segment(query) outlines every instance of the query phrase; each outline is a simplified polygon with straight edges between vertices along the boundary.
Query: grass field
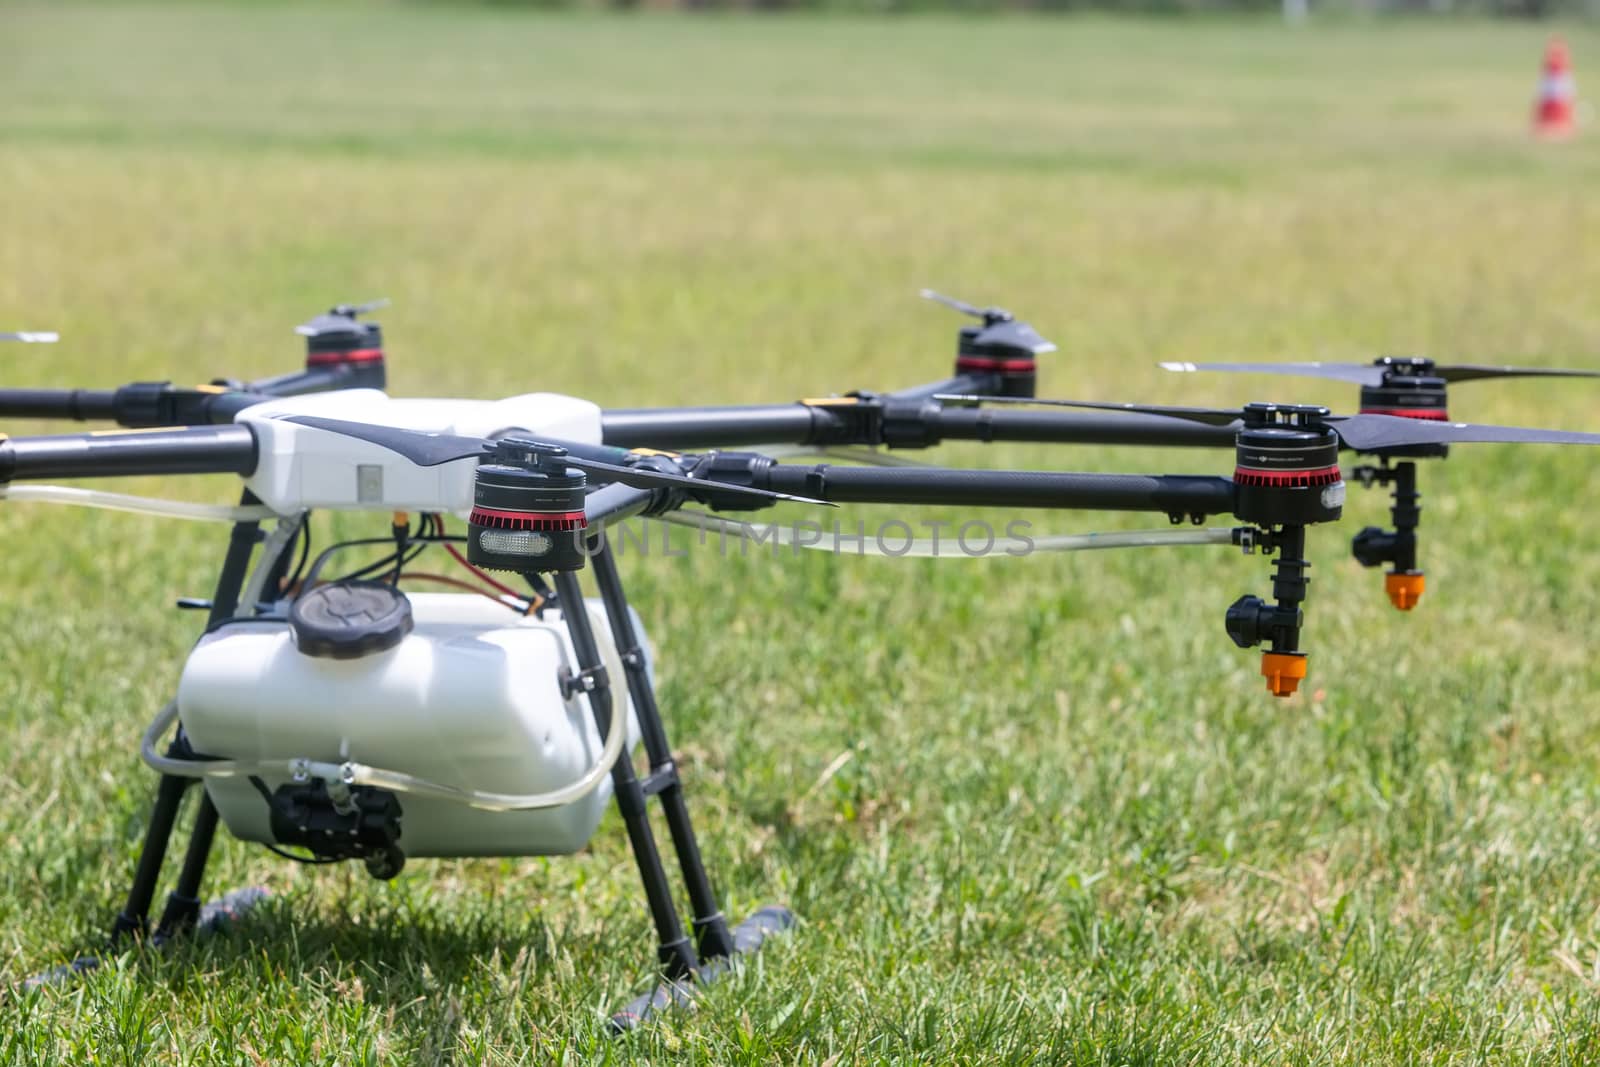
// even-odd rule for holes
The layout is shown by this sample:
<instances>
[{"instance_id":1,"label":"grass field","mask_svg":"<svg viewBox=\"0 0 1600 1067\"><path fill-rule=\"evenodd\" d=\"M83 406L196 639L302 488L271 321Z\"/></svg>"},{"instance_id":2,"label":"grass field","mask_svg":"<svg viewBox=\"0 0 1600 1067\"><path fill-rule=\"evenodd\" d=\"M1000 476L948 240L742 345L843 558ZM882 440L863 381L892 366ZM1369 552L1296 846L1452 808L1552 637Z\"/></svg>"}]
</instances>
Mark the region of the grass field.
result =
<instances>
[{"instance_id":1,"label":"grass field","mask_svg":"<svg viewBox=\"0 0 1600 1067\"><path fill-rule=\"evenodd\" d=\"M1595 457L1483 446L1423 470L1426 600L1404 617L1347 554L1350 533L1387 518L1385 497L1353 489L1344 524L1313 532L1309 691L1275 702L1221 627L1228 602L1269 588L1264 561L1212 548L969 561L633 559L626 576L659 649L667 723L684 758L706 857L733 916L783 900L804 923L708 995L695 1016L609 1043L605 1012L649 984L654 946L618 818L572 859L417 863L388 885L353 870L299 871L253 846L221 842L208 885L269 884L276 900L231 934L165 953L128 953L83 984L0 998L0 1057L9 1062L208 1063L663 1061L1447 1064L1600 1062L1600 689ZM922 284L1015 308L1059 344L1040 382L1053 395L1183 402L1289 399L1352 406L1354 389L1280 380L1164 377L1157 359L1339 359L1418 350L1446 360L1600 366L1600 137L1540 147L1525 134L1544 28L1501 24L1352 23L1301 29L1237 22L546 18L495 9L0 6L0 326L61 329L65 344L0 350L10 386L260 376L297 365L295 323L330 302L381 295L395 393L492 396L549 388L616 405L765 401L931 380L948 369L956 319L913 298ZM0 507L4 751L0 763L0 974L5 984L94 948L121 901L152 796L136 740L171 688L196 626L171 599L205 594L225 540L220 528L14 504ZM976 465L1225 474L1226 454L953 445L938 460ZM1595 429L1600 390L1582 385L1459 386L1451 410L1464 418ZM1030 516L1056 532L1148 526L1147 517ZM1581 85L1600 61L1600 32L1570 29ZM222 502L233 490L194 480L136 487Z\"/></svg>"}]
</instances>

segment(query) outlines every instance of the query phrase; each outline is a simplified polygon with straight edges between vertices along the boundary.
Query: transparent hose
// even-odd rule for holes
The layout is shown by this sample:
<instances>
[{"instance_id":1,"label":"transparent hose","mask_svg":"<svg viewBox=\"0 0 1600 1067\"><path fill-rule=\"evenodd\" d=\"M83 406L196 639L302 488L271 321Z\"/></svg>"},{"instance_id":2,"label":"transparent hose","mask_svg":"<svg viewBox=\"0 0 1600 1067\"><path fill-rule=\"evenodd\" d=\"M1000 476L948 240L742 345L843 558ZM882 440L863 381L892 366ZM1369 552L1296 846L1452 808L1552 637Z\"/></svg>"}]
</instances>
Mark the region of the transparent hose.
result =
<instances>
[{"instance_id":1,"label":"transparent hose","mask_svg":"<svg viewBox=\"0 0 1600 1067\"><path fill-rule=\"evenodd\" d=\"M238 506L212 505L157 499L76 487L50 485L0 486L0 500L27 501L73 505L199 521L235 522L267 519L275 516L271 508L263 506Z\"/></svg>"},{"instance_id":2,"label":"transparent hose","mask_svg":"<svg viewBox=\"0 0 1600 1067\"><path fill-rule=\"evenodd\" d=\"M817 527L806 527L807 539L798 538L799 528L773 524L747 524L692 510L681 510L654 516L662 521L779 547L798 547L844 555L862 555L895 558L1003 558L1040 552L1059 552L1141 547L1233 544L1233 530L1224 528L1130 531L1030 537L1031 547L1025 552L964 552L955 538L915 540L896 545L892 551L871 537L841 536L836 543L828 537L817 538Z\"/></svg>"},{"instance_id":3,"label":"transparent hose","mask_svg":"<svg viewBox=\"0 0 1600 1067\"><path fill-rule=\"evenodd\" d=\"M266 582L281 554L289 545L304 523L308 521L309 512L301 512L291 517L280 517L271 533L264 538L256 567L247 580L241 592L239 603L246 606L259 604L265 592Z\"/></svg>"},{"instance_id":4,"label":"transparent hose","mask_svg":"<svg viewBox=\"0 0 1600 1067\"><path fill-rule=\"evenodd\" d=\"M161 755L155 748L179 718L176 701L168 703L146 730L141 743L141 756L146 764L161 774L196 778L263 777L285 777L300 781L321 779L452 801L481 810L500 812L536 810L561 807L581 799L598 786L624 752L628 730L624 677L616 651L608 647L601 652L611 684L611 715L605 743L597 761L582 777L556 790L533 794L506 794L467 789L434 782L408 774L348 761L336 763L300 758L261 760L184 760ZM596 626L610 625L591 610L591 619Z\"/></svg>"}]
</instances>

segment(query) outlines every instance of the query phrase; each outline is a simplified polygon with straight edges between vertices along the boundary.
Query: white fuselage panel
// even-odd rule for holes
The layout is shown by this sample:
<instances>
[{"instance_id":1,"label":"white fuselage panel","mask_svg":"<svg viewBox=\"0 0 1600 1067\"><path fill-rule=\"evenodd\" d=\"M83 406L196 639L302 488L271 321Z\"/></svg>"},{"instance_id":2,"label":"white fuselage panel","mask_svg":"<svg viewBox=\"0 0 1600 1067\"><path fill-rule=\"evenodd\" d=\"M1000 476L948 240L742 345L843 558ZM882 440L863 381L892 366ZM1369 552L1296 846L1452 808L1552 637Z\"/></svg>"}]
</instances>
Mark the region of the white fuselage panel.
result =
<instances>
[{"instance_id":1,"label":"white fuselage panel","mask_svg":"<svg viewBox=\"0 0 1600 1067\"><path fill-rule=\"evenodd\" d=\"M286 416L308 415L426 432L492 438L515 432L588 444L601 444L600 408L591 402L558 394L534 393L494 401L457 399L392 399L379 390L360 389L293 397L252 406L236 417L255 431L259 450L257 469L246 481L247 487L268 506L282 515L313 508L384 511L438 511L464 514L471 509L476 456L431 467L420 467L392 450L342 434L285 421Z\"/></svg>"}]
</instances>

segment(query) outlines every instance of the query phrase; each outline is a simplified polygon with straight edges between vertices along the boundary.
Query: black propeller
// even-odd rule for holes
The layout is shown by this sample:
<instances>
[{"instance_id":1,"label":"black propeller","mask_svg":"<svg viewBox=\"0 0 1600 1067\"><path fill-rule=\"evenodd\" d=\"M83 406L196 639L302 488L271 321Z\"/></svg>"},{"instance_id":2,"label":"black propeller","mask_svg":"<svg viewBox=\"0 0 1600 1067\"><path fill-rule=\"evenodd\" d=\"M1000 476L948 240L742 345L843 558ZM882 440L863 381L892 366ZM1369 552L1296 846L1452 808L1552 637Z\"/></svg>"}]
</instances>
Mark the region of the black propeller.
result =
<instances>
[{"instance_id":1,"label":"black propeller","mask_svg":"<svg viewBox=\"0 0 1600 1067\"><path fill-rule=\"evenodd\" d=\"M486 457L493 453L496 443L482 438L425 432L310 416L291 416L286 421L344 435L389 449L419 466L428 467L471 457ZM827 506L838 505L816 499L664 472L652 468L621 466L571 454L586 446L542 437L541 442L568 449L565 465L596 476L596 480L645 489L662 488L684 490L703 496L770 501L789 501Z\"/></svg>"},{"instance_id":2,"label":"black propeller","mask_svg":"<svg viewBox=\"0 0 1600 1067\"><path fill-rule=\"evenodd\" d=\"M923 298L936 302L982 321L983 326L970 341L976 346L1023 350L1037 355L1055 351L1057 346L1043 337L1028 323L1019 321L1007 310L993 306L983 309L924 287L919 293Z\"/></svg>"},{"instance_id":3,"label":"black propeller","mask_svg":"<svg viewBox=\"0 0 1600 1067\"><path fill-rule=\"evenodd\" d=\"M964 395L938 395L936 400L975 403L1018 403L1117 411L1170 417L1219 426L1240 422L1247 427L1285 423L1324 426L1334 431L1348 448L1363 452L1416 445L1481 442L1600 445L1600 434L1427 420L1373 414L1335 415L1322 408L1264 404L1251 404L1242 409L1228 409Z\"/></svg>"},{"instance_id":4,"label":"black propeller","mask_svg":"<svg viewBox=\"0 0 1600 1067\"><path fill-rule=\"evenodd\" d=\"M1226 362L1203 363L1181 362L1162 362L1159 366L1168 371L1182 373L1209 371L1219 372L1276 374L1346 381L1366 386L1381 386L1389 376L1412 376L1440 378L1447 382L1514 377L1550 377L1569 378L1600 377L1600 371L1507 366L1435 364L1432 360L1419 357L1384 357L1371 364L1328 362L1274 363Z\"/></svg>"},{"instance_id":5,"label":"black propeller","mask_svg":"<svg viewBox=\"0 0 1600 1067\"><path fill-rule=\"evenodd\" d=\"M59 341L59 334L51 331L14 331L12 332L0 332L0 341L10 341L26 343L54 343Z\"/></svg>"},{"instance_id":6,"label":"black propeller","mask_svg":"<svg viewBox=\"0 0 1600 1067\"><path fill-rule=\"evenodd\" d=\"M387 298L379 298L374 300L358 304L340 304L302 324L295 327L297 333L310 338L327 334L350 333L359 329L358 316L388 306L391 301Z\"/></svg>"}]
</instances>

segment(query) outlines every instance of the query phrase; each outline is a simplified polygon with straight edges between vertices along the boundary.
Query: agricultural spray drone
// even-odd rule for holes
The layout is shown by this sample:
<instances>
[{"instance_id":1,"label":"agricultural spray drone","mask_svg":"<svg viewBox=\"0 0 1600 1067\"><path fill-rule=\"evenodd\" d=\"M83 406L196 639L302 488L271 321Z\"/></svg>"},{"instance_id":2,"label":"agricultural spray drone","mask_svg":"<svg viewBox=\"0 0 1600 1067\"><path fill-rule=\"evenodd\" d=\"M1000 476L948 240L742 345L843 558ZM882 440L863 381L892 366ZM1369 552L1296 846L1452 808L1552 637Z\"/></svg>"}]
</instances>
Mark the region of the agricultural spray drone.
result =
<instances>
[{"instance_id":1,"label":"agricultural spray drone","mask_svg":"<svg viewBox=\"0 0 1600 1067\"><path fill-rule=\"evenodd\" d=\"M121 430L0 439L0 485L6 498L91 504L226 521L233 529L210 600L205 631L186 661L176 695L145 731L141 756L162 776L132 885L113 929L118 937L176 937L202 920L201 883L217 825L302 863L362 862L373 877L393 878L410 857L569 854L585 845L614 795L644 884L665 982L615 1018L625 1028L792 921L786 909L769 906L734 927L723 916L701 858L653 689L653 656L626 597L607 530L636 515L727 524L712 512L855 503L1156 512L1178 527L1230 515L1237 525L1101 537L1096 546L1216 543L1274 556L1271 597L1241 596L1225 613L1226 632L1242 648L1265 647L1261 669L1274 696L1292 695L1307 672L1301 640L1306 526L1339 520L1345 492L1339 449L1390 457L1441 454L1446 445L1469 441L1600 444L1600 435L1472 425L1402 410L1337 416L1320 407L1259 404L1232 411L1035 400L1036 357L1055 347L1007 312L946 301L981 321L960 331L954 374L921 387L764 406L603 411L587 400L539 392L496 401L388 398L381 330L358 317L377 305L339 306L300 327L308 346L302 371L249 383L227 378L191 388L140 382L112 390L0 389L0 416L106 420ZM1232 447L1232 476L1139 475L782 462L776 446L921 448L951 439ZM26 482L94 477L225 473L244 481L239 505L218 508ZM177 883L152 931L149 916L182 798L194 782L205 784ZM318 509L387 515L383 536L312 551L309 513ZM659 800L692 909L688 931L681 922L649 815L649 797ZM353 544L387 548L377 562L341 572L333 560ZM417 569L429 550L458 566L450 575ZM1407 574L1415 561L1397 546L1382 557ZM590 570L599 596L586 599L578 579ZM640 775L630 753L642 742L648 765ZM416 591L427 582L465 590L446 594ZM1088 410L1022 410L1031 403Z\"/></svg>"}]
</instances>

